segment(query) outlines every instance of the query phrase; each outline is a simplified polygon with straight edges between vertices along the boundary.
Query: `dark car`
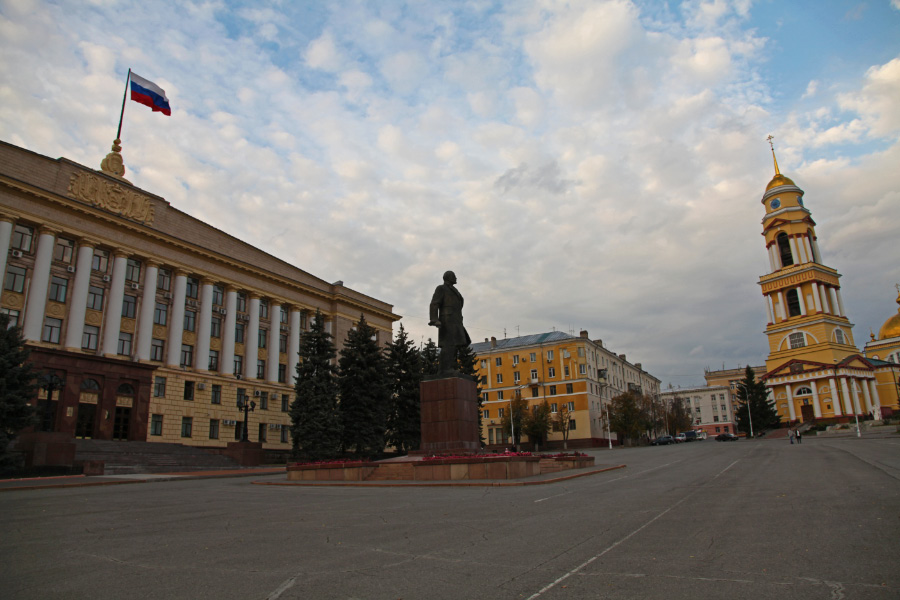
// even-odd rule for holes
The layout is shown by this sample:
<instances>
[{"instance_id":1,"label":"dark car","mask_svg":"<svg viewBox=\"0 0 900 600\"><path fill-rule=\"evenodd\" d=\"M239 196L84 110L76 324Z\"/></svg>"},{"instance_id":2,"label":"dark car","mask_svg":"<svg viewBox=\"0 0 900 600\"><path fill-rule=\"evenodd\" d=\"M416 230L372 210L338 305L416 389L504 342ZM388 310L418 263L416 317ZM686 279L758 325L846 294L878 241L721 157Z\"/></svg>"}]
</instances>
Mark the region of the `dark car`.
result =
<instances>
[{"instance_id":1,"label":"dark car","mask_svg":"<svg viewBox=\"0 0 900 600\"><path fill-rule=\"evenodd\" d=\"M716 441L738 441L739 437L731 433L722 433L715 437Z\"/></svg>"},{"instance_id":2,"label":"dark car","mask_svg":"<svg viewBox=\"0 0 900 600\"><path fill-rule=\"evenodd\" d=\"M667 445L676 443L673 437L669 435L664 435L658 437L650 443L655 446L659 445Z\"/></svg>"},{"instance_id":3,"label":"dark car","mask_svg":"<svg viewBox=\"0 0 900 600\"><path fill-rule=\"evenodd\" d=\"M696 441L698 439L697 432L695 431L685 431L687 432L683 432L685 437L685 441L688 442Z\"/></svg>"}]
</instances>

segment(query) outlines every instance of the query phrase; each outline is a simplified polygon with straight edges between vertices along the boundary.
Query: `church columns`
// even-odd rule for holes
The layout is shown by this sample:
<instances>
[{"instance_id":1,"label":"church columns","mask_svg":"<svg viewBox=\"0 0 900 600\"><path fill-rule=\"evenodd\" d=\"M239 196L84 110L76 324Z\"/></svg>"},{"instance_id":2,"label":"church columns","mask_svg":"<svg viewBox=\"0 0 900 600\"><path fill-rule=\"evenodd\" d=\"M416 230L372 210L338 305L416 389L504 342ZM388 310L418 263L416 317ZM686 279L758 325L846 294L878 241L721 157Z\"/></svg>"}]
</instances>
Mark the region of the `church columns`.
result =
<instances>
[{"instance_id":1,"label":"church columns","mask_svg":"<svg viewBox=\"0 0 900 600\"><path fill-rule=\"evenodd\" d=\"M837 306L839 310L839 316L846 317L840 289L838 287L835 291L837 302Z\"/></svg>"},{"instance_id":2,"label":"church columns","mask_svg":"<svg viewBox=\"0 0 900 600\"><path fill-rule=\"evenodd\" d=\"M800 308L801 316L806 316L807 314L806 304L803 293L802 289L799 285L795 288L796 290L799 304Z\"/></svg>"},{"instance_id":3,"label":"church columns","mask_svg":"<svg viewBox=\"0 0 900 600\"><path fill-rule=\"evenodd\" d=\"M795 238L791 236L788 237L790 247L794 260L794 264L801 264L802 260L798 251L797 243Z\"/></svg>"},{"instance_id":4,"label":"church columns","mask_svg":"<svg viewBox=\"0 0 900 600\"><path fill-rule=\"evenodd\" d=\"M234 375L235 333L236 324L237 290L232 286L226 286L225 299L225 308L226 310L222 334L222 350L220 359L219 372L223 375Z\"/></svg>"},{"instance_id":5,"label":"church columns","mask_svg":"<svg viewBox=\"0 0 900 600\"><path fill-rule=\"evenodd\" d=\"M829 379L829 383L831 391L832 400L832 404L835 416L842 416L841 404L839 392L836 382L835 378L833 377Z\"/></svg>"},{"instance_id":6,"label":"church columns","mask_svg":"<svg viewBox=\"0 0 900 600\"><path fill-rule=\"evenodd\" d=\"M278 369L280 362L280 337L281 315L281 303L274 299L271 299L269 308L270 324L268 335L268 341L266 371L265 376L267 382L272 383L278 383Z\"/></svg>"},{"instance_id":7,"label":"church columns","mask_svg":"<svg viewBox=\"0 0 900 600\"><path fill-rule=\"evenodd\" d=\"M767 249L769 258L770 266L770 273L775 272L778 268L778 264L775 250L776 246L774 243L769 245Z\"/></svg>"},{"instance_id":8,"label":"church columns","mask_svg":"<svg viewBox=\"0 0 900 600\"><path fill-rule=\"evenodd\" d=\"M879 420L882 418L881 409L880 398L878 394L877 387L877 383L875 379L867 379L866 381L870 389L871 393L871 399L874 411L875 412L874 417Z\"/></svg>"},{"instance_id":9,"label":"church columns","mask_svg":"<svg viewBox=\"0 0 900 600\"><path fill-rule=\"evenodd\" d=\"M157 281L159 270L159 264L149 260L146 264L146 270L144 280L144 286L138 323L137 344L137 357L139 361L148 361L150 357L152 342L153 322L156 300Z\"/></svg>"},{"instance_id":10,"label":"church columns","mask_svg":"<svg viewBox=\"0 0 900 600\"><path fill-rule=\"evenodd\" d=\"M82 338L86 313L87 296L89 291L91 270L95 243L85 239L81 239L79 245L76 262L76 273L71 296L71 303L66 327L65 348L70 351L80 351Z\"/></svg>"},{"instance_id":11,"label":"church columns","mask_svg":"<svg viewBox=\"0 0 900 600\"><path fill-rule=\"evenodd\" d=\"M814 415L817 419L822 417L822 415L816 380L812 380L810 381L813 398Z\"/></svg>"},{"instance_id":12,"label":"church columns","mask_svg":"<svg viewBox=\"0 0 900 600\"><path fill-rule=\"evenodd\" d=\"M779 316L781 320L786 320L786 313L785 308L784 297L783 293L780 289L777 293L778 295L778 310Z\"/></svg>"},{"instance_id":13,"label":"church columns","mask_svg":"<svg viewBox=\"0 0 900 600\"><path fill-rule=\"evenodd\" d=\"M289 332L287 354L287 363L286 384L293 385L296 374L296 369L299 362L299 349L301 329L301 311L295 307L291 307L290 311L289 326Z\"/></svg>"},{"instance_id":14,"label":"church columns","mask_svg":"<svg viewBox=\"0 0 900 600\"><path fill-rule=\"evenodd\" d=\"M768 323L773 324L775 323L773 304L771 296L767 294L766 296L765 294L767 312L768 318Z\"/></svg>"},{"instance_id":15,"label":"church columns","mask_svg":"<svg viewBox=\"0 0 900 600\"><path fill-rule=\"evenodd\" d=\"M184 323L187 277L187 273L182 270L176 270L175 277L171 315L170 316L168 337L167 344L167 358L166 362L167 366L174 367L180 366Z\"/></svg>"},{"instance_id":16,"label":"church columns","mask_svg":"<svg viewBox=\"0 0 900 600\"><path fill-rule=\"evenodd\" d=\"M791 423L796 420L796 410L795 412L793 397L791 389L791 385L788 383L785 387L788 403L789 415Z\"/></svg>"},{"instance_id":17,"label":"church columns","mask_svg":"<svg viewBox=\"0 0 900 600\"><path fill-rule=\"evenodd\" d=\"M865 407L868 414L873 414L874 408L871 397L869 391L869 379L861 379L857 381L859 386L862 389Z\"/></svg>"},{"instance_id":18,"label":"church columns","mask_svg":"<svg viewBox=\"0 0 900 600\"><path fill-rule=\"evenodd\" d=\"M126 271L128 260L127 254L120 252L115 252L111 282L109 292L109 296L104 315L104 330L101 353L106 356L117 356L118 340L121 328L122 311L124 296Z\"/></svg>"},{"instance_id":19,"label":"church columns","mask_svg":"<svg viewBox=\"0 0 900 600\"><path fill-rule=\"evenodd\" d=\"M260 317L260 295L251 293L249 300L249 323L245 337L244 377L249 380L257 378L258 358L259 325Z\"/></svg>"},{"instance_id":20,"label":"church columns","mask_svg":"<svg viewBox=\"0 0 900 600\"><path fill-rule=\"evenodd\" d=\"M811 248L810 239L808 235L803 236L804 249L806 253L807 257L807 262L815 262L815 256Z\"/></svg>"},{"instance_id":21,"label":"church columns","mask_svg":"<svg viewBox=\"0 0 900 600\"><path fill-rule=\"evenodd\" d=\"M817 284L814 280L811 285L812 285L812 295L815 306L815 310L819 313L823 312L822 306L820 303L820 298L819 289Z\"/></svg>"},{"instance_id":22,"label":"church columns","mask_svg":"<svg viewBox=\"0 0 900 600\"><path fill-rule=\"evenodd\" d=\"M841 388L843 392L844 404L844 411L846 415L854 415L853 411L851 394L848 386L847 377L840 377Z\"/></svg>"},{"instance_id":23,"label":"church columns","mask_svg":"<svg viewBox=\"0 0 900 600\"><path fill-rule=\"evenodd\" d=\"M212 316L213 296L213 281L207 278L203 278L200 283L201 287L200 292L200 308L197 326L197 331L196 354L194 358L194 366L197 370L204 371L209 370L210 354L210 343Z\"/></svg>"},{"instance_id":24,"label":"church columns","mask_svg":"<svg viewBox=\"0 0 900 600\"><path fill-rule=\"evenodd\" d=\"M828 292L829 286L824 284L820 289L821 301L824 313L825 312L833 315L833 309L829 305L828 296Z\"/></svg>"},{"instance_id":25,"label":"church columns","mask_svg":"<svg viewBox=\"0 0 900 600\"><path fill-rule=\"evenodd\" d=\"M42 332L49 285L51 260L57 231L50 228L41 227L39 236L32 277L27 293L25 320L22 334L25 340L32 341L40 341Z\"/></svg>"}]
</instances>

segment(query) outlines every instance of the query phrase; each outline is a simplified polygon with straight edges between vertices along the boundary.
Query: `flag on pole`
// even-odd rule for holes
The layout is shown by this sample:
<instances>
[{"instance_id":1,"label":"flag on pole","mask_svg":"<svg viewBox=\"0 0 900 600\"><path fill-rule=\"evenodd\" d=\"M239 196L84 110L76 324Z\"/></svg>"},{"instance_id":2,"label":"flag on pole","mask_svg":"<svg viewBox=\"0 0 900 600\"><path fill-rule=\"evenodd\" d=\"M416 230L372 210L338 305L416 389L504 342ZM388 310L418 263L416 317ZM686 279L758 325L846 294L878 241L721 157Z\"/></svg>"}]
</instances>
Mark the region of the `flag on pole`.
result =
<instances>
[{"instance_id":1,"label":"flag on pole","mask_svg":"<svg viewBox=\"0 0 900 600\"><path fill-rule=\"evenodd\" d=\"M130 76L131 99L149 107L155 112L161 112L167 116L171 115L169 103L164 90L152 82L141 77L131 71Z\"/></svg>"}]
</instances>

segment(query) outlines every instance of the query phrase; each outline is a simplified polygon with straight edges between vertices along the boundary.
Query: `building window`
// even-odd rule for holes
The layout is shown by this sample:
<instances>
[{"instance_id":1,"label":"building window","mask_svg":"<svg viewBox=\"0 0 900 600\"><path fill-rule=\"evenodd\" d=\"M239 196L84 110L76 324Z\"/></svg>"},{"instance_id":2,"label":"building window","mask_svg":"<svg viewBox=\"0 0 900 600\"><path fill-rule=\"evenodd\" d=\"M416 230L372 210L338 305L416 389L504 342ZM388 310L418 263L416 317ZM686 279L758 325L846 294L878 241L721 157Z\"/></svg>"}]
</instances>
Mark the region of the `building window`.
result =
<instances>
[{"instance_id":1,"label":"building window","mask_svg":"<svg viewBox=\"0 0 900 600\"><path fill-rule=\"evenodd\" d=\"M287 353L288 337L286 334L279 334L279 353Z\"/></svg>"},{"instance_id":2,"label":"building window","mask_svg":"<svg viewBox=\"0 0 900 600\"><path fill-rule=\"evenodd\" d=\"M26 272L25 268L10 265L8 266L4 284L4 289L10 291L21 293L24 289L25 278Z\"/></svg>"},{"instance_id":3,"label":"building window","mask_svg":"<svg viewBox=\"0 0 900 600\"><path fill-rule=\"evenodd\" d=\"M487 392L483 392L482 395L483 401L489 401L489 393Z\"/></svg>"},{"instance_id":4,"label":"building window","mask_svg":"<svg viewBox=\"0 0 900 600\"><path fill-rule=\"evenodd\" d=\"M569 422L569 430L571 431L576 430L576 423L575 419L570 419Z\"/></svg>"},{"instance_id":5,"label":"building window","mask_svg":"<svg viewBox=\"0 0 900 600\"><path fill-rule=\"evenodd\" d=\"M196 328L196 311L186 310L184 317L184 331L194 332Z\"/></svg>"},{"instance_id":6,"label":"building window","mask_svg":"<svg viewBox=\"0 0 900 600\"><path fill-rule=\"evenodd\" d=\"M282 394L281 397L281 412L288 412L289 410L289 396L286 394Z\"/></svg>"},{"instance_id":7,"label":"building window","mask_svg":"<svg viewBox=\"0 0 900 600\"><path fill-rule=\"evenodd\" d=\"M547 359L549 360L553 360L554 358L554 350L548 350L547 353Z\"/></svg>"},{"instance_id":8,"label":"building window","mask_svg":"<svg viewBox=\"0 0 900 600\"><path fill-rule=\"evenodd\" d=\"M166 269L159 268L157 278L157 289L165 291L170 291L171 287L171 272Z\"/></svg>"},{"instance_id":9,"label":"building window","mask_svg":"<svg viewBox=\"0 0 900 600\"><path fill-rule=\"evenodd\" d=\"M238 441L242 439L243 426L243 422L241 421L237 421L235 425L235 435L234 439Z\"/></svg>"},{"instance_id":10,"label":"building window","mask_svg":"<svg viewBox=\"0 0 900 600\"><path fill-rule=\"evenodd\" d=\"M495 366L499 367L502 366L502 357L496 357L495 360Z\"/></svg>"},{"instance_id":11,"label":"building window","mask_svg":"<svg viewBox=\"0 0 900 600\"><path fill-rule=\"evenodd\" d=\"M182 417L181 436L183 438L188 438L192 437L192 417Z\"/></svg>"},{"instance_id":12,"label":"building window","mask_svg":"<svg viewBox=\"0 0 900 600\"><path fill-rule=\"evenodd\" d=\"M537 386L533 386L531 392L532 390L532 397L535 398L539 397L539 391Z\"/></svg>"},{"instance_id":13,"label":"building window","mask_svg":"<svg viewBox=\"0 0 900 600\"><path fill-rule=\"evenodd\" d=\"M573 384L569 383L567 383L566 386L566 393L568 394L572 394L573 392Z\"/></svg>"},{"instance_id":14,"label":"building window","mask_svg":"<svg viewBox=\"0 0 900 600\"><path fill-rule=\"evenodd\" d=\"M519 360L519 355L513 355L512 359L513 363L514 366L518 365L520 361Z\"/></svg>"},{"instance_id":15,"label":"building window","mask_svg":"<svg viewBox=\"0 0 900 600\"><path fill-rule=\"evenodd\" d=\"M221 318L217 317L213 317L211 321L211 327L210 334L211 338L221 338L221 330L222 322Z\"/></svg>"},{"instance_id":16,"label":"building window","mask_svg":"<svg viewBox=\"0 0 900 600\"><path fill-rule=\"evenodd\" d=\"M66 299L67 285L68 281L64 278L61 278L56 276L52 276L51 279L49 291L49 300L62 303L65 303Z\"/></svg>"},{"instance_id":17,"label":"building window","mask_svg":"<svg viewBox=\"0 0 900 600\"><path fill-rule=\"evenodd\" d=\"M497 375L496 373L496 383L501 384L503 381L502 373L498 373Z\"/></svg>"},{"instance_id":18,"label":"building window","mask_svg":"<svg viewBox=\"0 0 900 600\"><path fill-rule=\"evenodd\" d=\"M126 275L125 280L131 282L136 283L140 283L141 267L141 262L136 259L128 259L126 267Z\"/></svg>"},{"instance_id":19,"label":"building window","mask_svg":"<svg viewBox=\"0 0 900 600\"><path fill-rule=\"evenodd\" d=\"M555 413L558 412L558 407L557 403L551 403L551 413Z\"/></svg>"},{"instance_id":20,"label":"building window","mask_svg":"<svg viewBox=\"0 0 900 600\"><path fill-rule=\"evenodd\" d=\"M219 285L214 285L213 287L212 304L215 306L222 306L224 302L224 288Z\"/></svg>"},{"instance_id":21,"label":"building window","mask_svg":"<svg viewBox=\"0 0 900 600\"><path fill-rule=\"evenodd\" d=\"M498 408L498 416L501 420L504 416L504 412L505 412L504 408Z\"/></svg>"},{"instance_id":22,"label":"building window","mask_svg":"<svg viewBox=\"0 0 900 600\"><path fill-rule=\"evenodd\" d=\"M482 359L480 362L480 368L484 369L485 368L487 367L487 360Z\"/></svg>"},{"instance_id":23,"label":"building window","mask_svg":"<svg viewBox=\"0 0 900 600\"><path fill-rule=\"evenodd\" d=\"M154 436L162 436L163 419L163 415L159 414L152 414L151 419L150 434Z\"/></svg>"},{"instance_id":24,"label":"building window","mask_svg":"<svg viewBox=\"0 0 900 600\"><path fill-rule=\"evenodd\" d=\"M555 385L550 385L549 388L548 394L551 395L556 395L557 391L557 389Z\"/></svg>"},{"instance_id":25,"label":"building window","mask_svg":"<svg viewBox=\"0 0 900 600\"><path fill-rule=\"evenodd\" d=\"M283 425L282 425L280 433L280 442L283 443L288 443L289 441L289 432L288 428Z\"/></svg>"},{"instance_id":26,"label":"building window","mask_svg":"<svg viewBox=\"0 0 900 600\"><path fill-rule=\"evenodd\" d=\"M796 289L788 290L785 295L789 317L801 316L801 312L799 295Z\"/></svg>"},{"instance_id":27,"label":"building window","mask_svg":"<svg viewBox=\"0 0 900 600\"><path fill-rule=\"evenodd\" d=\"M211 404L221 404L221 398L222 386L219 384L213 384L211 388Z\"/></svg>"},{"instance_id":28,"label":"building window","mask_svg":"<svg viewBox=\"0 0 900 600\"><path fill-rule=\"evenodd\" d=\"M243 323L236 323L235 328L235 343L244 343L244 337L245 327Z\"/></svg>"},{"instance_id":29,"label":"building window","mask_svg":"<svg viewBox=\"0 0 900 600\"><path fill-rule=\"evenodd\" d=\"M192 277L188 277L186 283L186 298L196 299L198 298L199 290L199 279Z\"/></svg>"},{"instance_id":30,"label":"building window","mask_svg":"<svg viewBox=\"0 0 900 600\"><path fill-rule=\"evenodd\" d=\"M568 402L567 404L569 412L570 411L574 411L575 409L574 402Z\"/></svg>"},{"instance_id":31,"label":"building window","mask_svg":"<svg viewBox=\"0 0 900 600\"><path fill-rule=\"evenodd\" d=\"M483 412L482 418L484 419L488 419L490 418L488 409L484 409Z\"/></svg>"},{"instance_id":32,"label":"building window","mask_svg":"<svg viewBox=\"0 0 900 600\"><path fill-rule=\"evenodd\" d=\"M154 314L154 324L164 326L167 324L168 305L164 303L157 302L155 307Z\"/></svg>"},{"instance_id":33,"label":"building window","mask_svg":"<svg viewBox=\"0 0 900 600\"><path fill-rule=\"evenodd\" d=\"M135 296L125 294L123 298L122 317L129 318L135 318L136 312L136 302L137 300Z\"/></svg>"},{"instance_id":34,"label":"building window","mask_svg":"<svg viewBox=\"0 0 900 600\"><path fill-rule=\"evenodd\" d=\"M530 374L531 379L533 380L537 380L538 378L538 373L537 369L531 369Z\"/></svg>"},{"instance_id":35,"label":"building window","mask_svg":"<svg viewBox=\"0 0 900 600\"><path fill-rule=\"evenodd\" d=\"M95 248L93 252L91 270L102 273L106 273L108 269L109 256L109 252L105 250Z\"/></svg>"},{"instance_id":36,"label":"building window","mask_svg":"<svg viewBox=\"0 0 900 600\"><path fill-rule=\"evenodd\" d=\"M263 359L257 359L257 371L256 375L257 379L265 379L265 369L266 361Z\"/></svg>"},{"instance_id":37,"label":"building window","mask_svg":"<svg viewBox=\"0 0 900 600\"><path fill-rule=\"evenodd\" d=\"M548 377L551 378L555 378L555 367L549 367L548 370Z\"/></svg>"},{"instance_id":38,"label":"building window","mask_svg":"<svg viewBox=\"0 0 900 600\"><path fill-rule=\"evenodd\" d=\"M4 314L8 316L8 330L14 327L18 327L19 319L20 315L20 311L7 308L0 308L0 314Z\"/></svg>"},{"instance_id":39,"label":"building window","mask_svg":"<svg viewBox=\"0 0 900 600\"><path fill-rule=\"evenodd\" d=\"M153 338L151 342L151 352L150 359L156 361L163 361L164 353L165 341L157 338Z\"/></svg>"},{"instance_id":40,"label":"building window","mask_svg":"<svg viewBox=\"0 0 900 600\"><path fill-rule=\"evenodd\" d=\"M529 354L529 359L531 363L536 362L536 353L533 353L533 352Z\"/></svg>"},{"instance_id":41,"label":"building window","mask_svg":"<svg viewBox=\"0 0 900 600\"><path fill-rule=\"evenodd\" d=\"M287 365L283 364L279 364L278 369L278 383L286 383L286 371Z\"/></svg>"},{"instance_id":42,"label":"building window","mask_svg":"<svg viewBox=\"0 0 900 600\"><path fill-rule=\"evenodd\" d=\"M210 419L209 428L209 439L219 439L219 420L215 419Z\"/></svg>"},{"instance_id":43,"label":"building window","mask_svg":"<svg viewBox=\"0 0 900 600\"><path fill-rule=\"evenodd\" d=\"M82 348L88 350L96 350L98 346L99 328L95 326L85 325L83 331Z\"/></svg>"},{"instance_id":44,"label":"building window","mask_svg":"<svg viewBox=\"0 0 900 600\"><path fill-rule=\"evenodd\" d=\"M193 362L193 345L183 344L182 343L181 358L180 366L184 367L188 367L192 366Z\"/></svg>"},{"instance_id":45,"label":"building window","mask_svg":"<svg viewBox=\"0 0 900 600\"><path fill-rule=\"evenodd\" d=\"M800 348L805 346L805 341L804 334L801 332L797 333L793 333L789 335L789 342L792 349L796 348Z\"/></svg>"},{"instance_id":46,"label":"building window","mask_svg":"<svg viewBox=\"0 0 900 600\"><path fill-rule=\"evenodd\" d=\"M520 372L519 371L515 371L514 374L514 381L515 383L519 383L521 378L520 376Z\"/></svg>"},{"instance_id":47,"label":"building window","mask_svg":"<svg viewBox=\"0 0 900 600\"><path fill-rule=\"evenodd\" d=\"M261 299L259 305L259 317L262 319L268 319L269 313L269 303L267 299Z\"/></svg>"},{"instance_id":48,"label":"building window","mask_svg":"<svg viewBox=\"0 0 900 600\"><path fill-rule=\"evenodd\" d=\"M16 225L13 232L11 242L11 247L22 251L26 253L30 253L33 236L33 228L23 225Z\"/></svg>"},{"instance_id":49,"label":"building window","mask_svg":"<svg viewBox=\"0 0 900 600\"><path fill-rule=\"evenodd\" d=\"M243 356L235 355L234 360L234 369L233 373L236 375L241 375L243 372Z\"/></svg>"},{"instance_id":50,"label":"building window","mask_svg":"<svg viewBox=\"0 0 900 600\"><path fill-rule=\"evenodd\" d=\"M74 241L63 238L57 238L53 253L53 260L71 264L73 255Z\"/></svg>"},{"instance_id":51,"label":"building window","mask_svg":"<svg viewBox=\"0 0 900 600\"><path fill-rule=\"evenodd\" d=\"M59 343L61 328L62 324L62 320L48 317L45 317L42 336L42 341L52 343Z\"/></svg>"},{"instance_id":52,"label":"building window","mask_svg":"<svg viewBox=\"0 0 900 600\"><path fill-rule=\"evenodd\" d=\"M195 381L185 381L184 386L183 399L189 401L194 401L195 385Z\"/></svg>"},{"instance_id":53,"label":"building window","mask_svg":"<svg viewBox=\"0 0 900 600\"><path fill-rule=\"evenodd\" d=\"M504 398L504 393L502 390L497 392L497 399L499 400L503 400Z\"/></svg>"},{"instance_id":54,"label":"building window","mask_svg":"<svg viewBox=\"0 0 900 600\"><path fill-rule=\"evenodd\" d=\"M719 422L719 417L718 415L714 415L713 417L713 421L715 422Z\"/></svg>"},{"instance_id":55,"label":"building window","mask_svg":"<svg viewBox=\"0 0 900 600\"><path fill-rule=\"evenodd\" d=\"M260 394L260 401L259 406L260 410L268 410L268 392L262 391Z\"/></svg>"},{"instance_id":56,"label":"building window","mask_svg":"<svg viewBox=\"0 0 900 600\"><path fill-rule=\"evenodd\" d=\"M586 373L586 365L584 364L580 364L579 367L579 372L581 375L585 375Z\"/></svg>"},{"instance_id":57,"label":"building window","mask_svg":"<svg viewBox=\"0 0 900 600\"><path fill-rule=\"evenodd\" d=\"M247 312L247 299L246 294L242 293L238 293L237 296L236 308L237 312Z\"/></svg>"},{"instance_id":58,"label":"building window","mask_svg":"<svg viewBox=\"0 0 900 600\"><path fill-rule=\"evenodd\" d=\"M835 329L835 339L836 343L841 344L845 344L846 342L842 330L837 329L836 331Z\"/></svg>"},{"instance_id":59,"label":"building window","mask_svg":"<svg viewBox=\"0 0 900 600\"><path fill-rule=\"evenodd\" d=\"M787 234L781 231L776 238L782 265L786 267L794 264L793 256L791 251L789 239Z\"/></svg>"},{"instance_id":60,"label":"building window","mask_svg":"<svg viewBox=\"0 0 900 600\"><path fill-rule=\"evenodd\" d=\"M564 368L564 377L568 378L570 375L570 367L567 365L565 365Z\"/></svg>"},{"instance_id":61,"label":"building window","mask_svg":"<svg viewBox=\"0 0 900 600\"><path fill-rule=\"evenodd\" d=\"M166 378L159 376L155 376L154 381L154 397L165 397L166 389Z\"/></svg>"},{"instance_id":62,"label":"building window","mask_svg":"<svg viewBox=\"0 0 900 600\"><path fill-rule=\"evenodd\" d=\"M132 334L127 332L120 332L118 341L117 354L125 356L130 356L132 351Z\"/></svg>"},{"instance_id":63,"label":"building window","mask_svg":"<svg viewBox=\"0 0 900 600\"><path fill-rule=\"evenodd\" d=\"M268 331L264 329L260 329L258 332L258 349L266 349L267 345Z\"/></svg>"},{"instance_id":64,"label":"building window","mask_svg":"<svg viewBox=\"0 0 900 600\"><path fill-rule=\"evenodd\" d=\"M211 349L209 353L209 359L208 370L213 371L218 371L219 355L219 351Z\"/></svg>"}]
</instances>

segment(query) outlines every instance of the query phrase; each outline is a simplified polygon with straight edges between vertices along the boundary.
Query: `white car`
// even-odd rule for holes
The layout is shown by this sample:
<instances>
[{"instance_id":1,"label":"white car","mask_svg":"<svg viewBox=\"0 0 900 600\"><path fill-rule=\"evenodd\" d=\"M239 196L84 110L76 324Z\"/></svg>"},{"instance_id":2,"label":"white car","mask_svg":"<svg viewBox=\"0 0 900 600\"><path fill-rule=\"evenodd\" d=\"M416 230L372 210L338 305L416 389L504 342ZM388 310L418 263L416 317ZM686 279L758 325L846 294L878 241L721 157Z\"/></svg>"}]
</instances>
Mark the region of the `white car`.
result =
<instances>
[{"instance_id":1,"label":"white car","mask_svg":"<svg viewBox=\"0 0 900 600\"><path fill-rule=\"evenodd\" d=\"M687 441L684 433L680 433L675 436L674 435L676 443L682 443Z\"/></svg>"}]
</instances>

